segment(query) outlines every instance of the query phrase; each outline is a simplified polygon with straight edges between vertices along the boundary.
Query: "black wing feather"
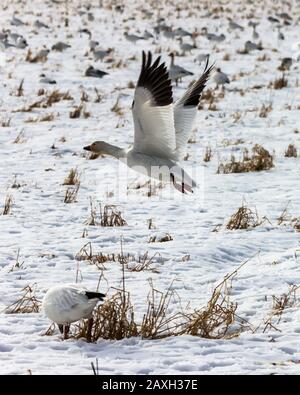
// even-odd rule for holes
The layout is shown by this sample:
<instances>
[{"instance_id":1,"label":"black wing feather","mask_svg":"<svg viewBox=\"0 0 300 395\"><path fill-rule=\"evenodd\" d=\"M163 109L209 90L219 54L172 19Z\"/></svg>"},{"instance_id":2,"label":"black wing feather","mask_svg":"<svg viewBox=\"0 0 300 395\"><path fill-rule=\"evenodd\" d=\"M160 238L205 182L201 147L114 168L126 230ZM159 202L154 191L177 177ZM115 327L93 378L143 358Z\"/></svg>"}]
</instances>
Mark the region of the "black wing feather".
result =
<instances>
[{"instance_id":1,"label":"black wing feather","mask_svg":"<svg viewBox=\"0 0 300 395\"><path fill-rule=\"evenodd\" d=\"M202 93L210 76L210 74L214 67L214 64L208 67L209 59L207 59L204 71L198 81L191 86L180 101L180 103L184 106L198 106L201 96Z\"/></svg>"},{"instance_id":2,"label":"black wing feather","mask_svg":"<svg viewBox=\"0 0 300 395\"><path fill-rule=\"evenodd\" d=\"M165 106L173 103L172 88L171 83L166 65L162 62L160 65L161 59L160 55L152 64L152 53L149 51L147 55L143 50L142 55L142 63L141 72L138 80L137 87L142 87L149 90L153 97L154 104L157 106Z\"/></svg>"}]
</instances>

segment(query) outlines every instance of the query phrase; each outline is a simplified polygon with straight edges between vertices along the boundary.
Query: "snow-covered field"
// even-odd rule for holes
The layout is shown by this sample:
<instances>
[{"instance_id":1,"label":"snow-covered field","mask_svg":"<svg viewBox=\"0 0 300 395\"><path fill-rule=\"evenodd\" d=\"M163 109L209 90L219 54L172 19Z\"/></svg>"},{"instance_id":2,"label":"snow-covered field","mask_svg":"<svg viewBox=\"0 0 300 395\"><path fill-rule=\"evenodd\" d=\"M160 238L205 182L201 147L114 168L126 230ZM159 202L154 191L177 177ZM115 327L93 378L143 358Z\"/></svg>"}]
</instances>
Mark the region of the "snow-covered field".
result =
<instances>
[{"instance_id":1,"label":"snow-covered field","mask_svg":"<svg viewBox=\"0 0 300 395\"><path fill-rule=\"evenodd\" d=\"M281 315L272 317L272 326L265 323L272 312L273 294L278 300L294 285L300 285L300 234L289 219L279 225L278 218L287 205L290 218L299 218L300 174L299 112L300 107L299 66L296 44L300 36L300 3L290 0L282 6L270 0L213 2L197 1L125 1L124 11L115 6L123 1L29 1L1 1L0 28L23 35L29 45L26 49L10 47L0 49L0 215L7 196L12 195L13 205L10 215L0 216L0 374L92 374L91 363L98 358L101 374L300 374L300 302L290 298ZM43 336L50 324L43 312L26 314L5 314L5 309L20 298L24 287L36 284L36 297L41 300L49 286L76 281L76 275L84 285L95 291L101 273L97 267L75 259L75 254L90 241L94 252L119 253L122 237L124 253L160 255L155 265L159 272L125 270L127 288L138 316L145 312L150 277L157 289L165 292L172 282L183 306L190 303L190 309L205 306L214 288L223 278L249 259L233 279L230 299L238 304L237 315L248 322L250 327L235 338L214 340L185 335L159 340L126 339L119 341L100 340L94 344L72 339L62 341L57 330L52 336ZM175 190L173 198L168 198L169 185L158 191L162 196L147 197L147 186L135 190L131 182L127 197L114 192L120 164L109 156L90 161L83 147L99 138L126 148L133 141L132 98L141 63L141 50L150 50L161 55L167 63L170 51L181 53L179 41L161 35L133 44L125 39L124 30L142 36L147 29L152 34L159 18L165 18L165 23L175 29L181 27L191 32L197 29L196 46L192 53L176 57L174 61L194 73L174 88L174 97L179 97L187 86L201 74L204 67L193 60L200 54L210 53L211 58L229 77L232 82L216 92L217 100L210 106L206 100L198 114L184 167L198 169L201 179L201 192L191 197L183 197ZM218 163L229 161L232 153L240 160L244 147L250 148L259 143L274 155L274 168L267 171L232 174L217 174ZM90 198L94 205L116 204L127 222L123 227L89 226L85 223L90 215ZM243 203L267 219L259 227L242 230L227 230L225 224ZM119 262L106 263L99 291L110 294L121 285L122 271ZM81 183L75 203L63 203L68 186L62 185L71 168L78 168ZM87 28L101 48L114 50L105 61L94 61L87 34L78 32ZM54 89L69 93L71 100L62 100L49 106L28 108L34 103L45 99ZM273 89L270 83L283 76L278 68L283 57L293 57L292 67L284 73L289 83L281 89ZM261 41L264 50L241 53L247 40L253 40L249 21L258 22L256 43ZM30 48L33 58L43 47L51 50L44 62L30 62L25 59ZM110 74L100 79L83 76L89 64ZM201 30L205 26L210 33L225 34L225 40L219 43L209 41ZM172 235L172 241L148 243L149 237L166 235ZM83 99L84 107L80 118L70 118L70 114ZM298 158L284 156L289 143L298 148ZM59 40L71 45L61 53L50 49ZM268 20L269 15L279 19L285 40L278 39L278 24ZM229 16L244 27L243 31L229 29ZM213 156L210 162L203 162L206 147L211 147ZM40 82L42 74L56 81L55 86ZM287 25L277 13L287 12L292 18ZM11 26L13 14L26 25ZM266 117L259 116L263 105L271 107ZM35 26L35 20L43 21L49 28ZM120 111L111 111L118 98ZM156 228L147 229L150 217ZM216 90L212 79L207 88ZM17 92L23 79L23 92ZM212 231L220 224L224 225L216 232ZM192 44L191 37L183 40Z\"/></svg>"}]
</instances>

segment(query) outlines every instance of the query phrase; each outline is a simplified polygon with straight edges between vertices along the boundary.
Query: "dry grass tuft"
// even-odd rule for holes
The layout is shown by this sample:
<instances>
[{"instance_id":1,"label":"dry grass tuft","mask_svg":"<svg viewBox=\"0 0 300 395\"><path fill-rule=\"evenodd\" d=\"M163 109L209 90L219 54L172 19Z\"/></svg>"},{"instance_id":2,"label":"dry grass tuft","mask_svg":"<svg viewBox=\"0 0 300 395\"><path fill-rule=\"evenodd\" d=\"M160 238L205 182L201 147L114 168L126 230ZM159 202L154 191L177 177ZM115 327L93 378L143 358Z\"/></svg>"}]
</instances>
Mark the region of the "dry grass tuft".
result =
<instances>
[{"instance_id":1,"label":"dry grass tuft","mask_svg":"<svg viewBox=\"0 0 300 395\"><path fill-rule=\"evenodd\" d=\"M284 154L284 156L290 158L292 157L297 158L298 156L297 148L296 148L294 144L289 144L288 148L287 149Z\"/></svg>"},{"instance_id":2,"label":"dry grass tuft","mask_svg":"<svg viewBox=\"0 0 300 395\"><path fill-rule=\"evenodd\" d=\"M212 151L211 147L206 147L205 153L203 159L204 163L205 161L206 163L211 161L212 155Z\"/></svg>"},{"instance_id":3,"label":"dry grass tuft","mask_svg":"<svg viewBox=\"0 0 300 395\"><path fill-rule=\"evenodd\" d=\"M147 250L143 255L139 255L137 258L133 256L128 255L125 259L121 259L120 263L124 263L124 261L126 262L126 266L128 270L128 271L133 272L150 271L154 273L159 273L159 272L158 268L152 267L153 263L155 257L161 257L159 253L155 253L154 255L150 256ZM122 258L123 253L120 257Z\"/></svg>"},{"instance_id":4,"label":"dry grass tuft","mask_svg":"<svg viewBox=\"0 0 300 395\"><path fill-rule=\"evenodd\" d=\"M199 110L203 109L202 103L206 102L208 105L208 110L212 111L216 111L218 110L216 104L216 103L218 100L218 98L215 90L211 89L206 89L203 93L201 102L198 107Z\"/></svg>"},{"instance_id":5,"label":"dry grass tuft","mask_svg":"<svg viewBox=\"0 0 300 395\"><path fill-rule=\"evenodd\" d=\"M52 113L48 113L50 114L46 114L40 117L38 121L41 122L49 122L54 120L55 118L54 114Z\"/></svg>"},{"instance_id":6,"label":"dry grass tuft","mask_svg":"<svg viewBox=\"0 0 300 395\"><path fill-rule=\"evenodd\" d=\"M173 240L173 237L168 233L167 232L164 236L160 237L159 237L155 235L150 237L148 242L150 243L159 242L168 242Z\"/></svg>"},{"instance_id":7,"label":"dry grass tuft","mask_svg":"<svg viewBox=\"0 0 300 395\"><path fill-rule=\"evenodd\" d=\"M80 97L81 102L87 102L89 101L89 97L87 93L83 90L81 93L81 99Z\"/></svg>"},{"instance_id":8,"label":"dry grass tuft","mask_svg":"<svg viewBox=\"0 0 300 395\"><path fill-rule=\"evenodd\" d=\"M104 254L101 252L95 254L93 251L91 242L86 243L75 256L76 261L87 261L91 264L97 265L95 266L100 269L104 269L104 268L103 264L107 262L116 262L120 259L118 254Z\"/></svg>"},{"instance_id":9,"label":"dry grass tuft","mask_svg":"<svg viewBox=\"0 0 300 395\"><path fill-rule=\"evenodd\" d=\"M269 56L265 53L263 55L259 56L258 56L256 60L262 62L266 61L270 61L271 60Z\"/></svg>"},{"instance_id":10,"label":"dry grass tuft","mask_svg":"<svg viewBox=\"0 0 300 395\"><path fill-rule=\"evenodd\" d=\"M15 262L9 271L10 272L14 272L17 268L17 270L21 268L25 268L22 266L24 265L24 261L21 261L19 260L20 256L20 249L18 249L17 254L16 260Z\"/></svg>"},{"instance_id":11,"label":"dry grass tuft","mask_svg":"<svg viewBox=\"0 0 300 395\"><path fill-rule=\"evenodd\" d=\"M16 137L13 142L13 144L21 144L26 142L25 134L24 131L20 131L18 135Z\"/></svg>"},{"instance_id":12,"label":"dry grass tuft","mask_svg":"<svg viewBox=\"0 0 300 395\"><path fill-rule=\"evenodd\" d=\"M80 183L80 181L78 171L76 168L71 168L68 175L65 179L63 183L63 185L76 185Z\"/></svg>"},{"instance_id":13,"label":"dry grass tuft","mask_svg":"<svg viewBox=\"0 0 300 395\"><path fill-rule=\"evenodd\" d=\"M148 226L148 230L155 229L156 229L156 227L152 218L151 218L147 220Z\"/></svg>"},{"instance_id":14,"label":"dry grass tuft","mask_svg":"<svg viewBox=\"0 0 300 395\"><path fill-rule=\"evenodd\" d=\"M190 317L190 321L187 326L186 333L194 336L198 336L202 338L213 339L230 338L237 337L240 333L240 329L232 332L228 330L235 323L235 316L237 308L237 304L230 301L227 293L223 294L223 289L225 282L214 289L212 296L206 307L197 311Z\"/></svg>"},{"instance_id":15,"label":"dry grass tuft","mask_svg":"<svg viewBox=\"0 0 300 395\"><path fill-rule=\"evenodd\" d=\"M63 92L58 91L60 90L53 90L47 97L44 104L43 105L44 108L49 107L50 107L55 103L59 102L63 100L73 100L73 98L70 94L69 91Z\"/></svg>"},{"instance_id":16,"label":"dry grass tuft","mask_svg":"<svg viewBox=\"0 0 300 395\"><path fill-rule=\"evenodd\" d=\"M85 106L84 103L81 102L79 106L76 106L69 114L69 116L71 119L80 118L82 114L84 118L88 118L90 117L90 113L85 110Z\"/></svg>"},{"instance_id":17,"label":"dry grass tuft","mask_svg":"<svg viewBox=\"0 0 300 395\"><path fill-rule=\"evenodd\" d=\"M116 101L116 102L111 109L111 111L116 113L119 117L120 116L124 115L124 111L123 110L120 106L119 104L120 98L120 97L119 95Z\"/></svg>"},{"instance_id":18,"label":"dry grass tuft","mask_svg":"<svg viewBox=\"0 0 300 395\"><path fill-rule=\"evenodd\" d=\"M150 279L150 291L147 298L147 312L144 314L139 333L143 339L160 339L172 336L177 336L183 334L185 331L184 325L187 320L181 312L174 313L170 313L170 305L176 294L171 284L165 293L162 292L154 288L152 281Z\"/></svg>"},{"instance_id":19,"label":"dry grass tuft","mask_svg":"<svg viewBox=\"0 0 300 395\"><path fill-rule=\"evenodd\" d=\"M249 208L243 205L237 210L237 212L232 215L229 221L226 225L227 230L232 230L245 229L254 228L261 225L263 221L259 219L259 217L256 211L253 211Z\"/></svg>"},{"instance_id":20,"label":"dry grass tuft","mask_svg":"<svg viewBox=\"0 0 300 395\"><path fill-rule=\"evenodd\" d=\"M25 59L25 61L32 63L42 62L46 62L47 60L47 53L42 51L40 51L35 55L34 56L30 48L27 52Z\"/></svg>"},{"instance_id":21,"label":"dry grass tuft","mask_svg":"<svg viewBox=\"0 0 300 395\"><path fill-rule=\"evenodd\" d=\"M99 214L93 204L92 199L90 202L90 218L86 221L85 225L96 226L110 227L119 226L124 226L128 224L123 217L121 211L117 210L115 205L105 205L102 211L101 203L99 206Z\"/></svg>"},{"instance_id":22,"label":"dry grass tuft","mask_svg":"<svg viewBox=\"0 0 300 395\"><path fill-rule=\"evenodd\" d=\"M288 207L290 203L289 201L280 215L277 219L277 220L279 226L288 221L291 221L291 217L288 210Z\"/></svg>"},{"instance_id":23,"label":"dry grass tuft","mask_svg":"<svg viewBox=\"0 0 300 395\"><path fill-rule=\"evenodd\" d=\"M37 96L41 96L45 95L46 91L44 88L40 88L37 93Z\"/></svg>"},{"instance_id":24,"label":"dry grass tuft","mask_svg":"<svg viewBox=\"0 0 300 395\"><path fill-rule=\"evenodd\" d=\"M234 271L230 274L226 275L223 281L214 288L212 295L207 304L206 307L196 311L188 317L189 319L184 332L191 335L209 339L230 339L239 336L244 328L245 321L243 320L237 324L236 319L239 318L236 314L238 304L230 301L230 291L232 287L232 280L237 274L239 270L249 262L249 260L247 260Z\"/></svg>"},{"instance_id":25,"label":"dry grass tuft","mask_svg":"<svg viewBox=\"0 0 300 395\"><path fill-rule=\"evenodd\" d=\"M22 289L23 294L21 298L5 309L5 313L8 314L17 314L38 313L40 310L41 302L37 299L35 295L36 289L36 283L31 286L29 285Z\"/></svg>"},{"instance_id":26,"label":"dry grass tuft","mask_svg":"<svg viewBox=\"0 0 300 395\"><path fill-rule=\"evenodd\" d=\"M64 203L68 204L77 202L77 196L80 186L80 182L78 182L75 187L70 187L66 190L64 199Z\"/></svg>"},{"instance_id":27,"label":"dry grass tuft","mask_svg":"<svg viewBox=\"0 0 300 395\"><path fill-rule=\"evenodd\" d=\"M100 204L100 226L106 227L121 226L127 225L126 221L122 218L122 213L116 209L116 206L112 205L105 205L102 212L102 208Z\"/></svg>"},{"instance_id":28,"label":"dry grass tuft","mask_svg":"<svg viewBox=\"0 0 300 395\"><path fill-rule=\"evenodd\" d=\"M7 215L11 214L13 202L13 199L11 195L7 195L5 200L4 207L2 213L2 215Z\"/></svg>"},{"instance_id":29,"label":"dry grass tuft","mask_svg":"<svg viewBox=\"0 0 300 395\"><path fill-rule=\"evenodd\" d=\"M24 79L22 79L17 89L16 94L17 97L20 97L24 95L24 89L23 87L24 83Z\"/></svg>"},{"instance_id":30,"label":"dry grass tuft","mask_svg":"<svg viewBox=\"0 0 300 395\"><path fill-rule=\"evenodd\" d=\"M13 184L12 182L11 188L15 189L19 189L21 186L21 184L17 181L17 177L18 176L14 175Z\"/></svg>"},{"instance_id":31,"label":"dry grass tuft","mask_svg":"<svg viewBox=\"0 0 300 395\"><path fill-rule=\"evenodd\" d=\"M295 307L297 300L297 292L300 286L291 285L286 293L283 294L278 297L274 295L272 297L272 310L267 318L264 322L265 326L263 332L265 332L269 329L274 329L272 330L281 331L274 325L278 325L280 322L283 314L286 309L289 308Z\"/></svg>"},{"instance_id":32,"label":"dry grass tuft","mask_svg":"<svg viewBox=\"0 0 300 395\"><path fill-rule=\"evenodd\" d=\"M103 100L103 96L101 95L97 89L98 88L94 88L96 96L95 100L94 101L95 103L99 103Z\"/></svg>"},{"instance_id":33,"label":"dry grass tuft","mask_svg":"<svg viewBox=\"0 0 300 395\"><path fill-rule=\"evenodd\" d=\"M7 119L2 119L0 122L1 127L9 127L11 122L11 118L5 118Z\"/></svg>"},{"instance_id":34,"label":"dry grass tuft","mask_svg":"<svg viewBox=\"0 0 300 395\"><path fill-rule=\"evenodd\" d=\"M54 333L56 328L56 324L54 323L52 323L48 328L44 334L42 335L45 336L52 336Z\"/></svg>"},{"instance_id":35,"label":"dry grass tuft","mask_svg":"<svg viewBox=\"0 0 300 395\"><path fill-rule=\"evenodd\" d=\"M300 217L294 217L289 213L288 208L290 202L289 201L281 214L277 219L277 222L279 226L282 225L286 225L290 226L297 231L300 232Z\"/></svg>"},{"instance_id":36,"label":"dry grass tuft","mask_svg":"<svg viewBox=\"0 0 300 395\"><path fill-rule=\"evenodd\" d=\"M283 73L281 77L276 79L273 81L271 81L268 87L271 88L276 89L274 90L282 89L288 85L288 82L287 77L286 79Z\"/></svg>"},{"instance_id":37,"label":"dry grass tuft","mask_svg":"<svg viewBox=\"0 0 300 395\"><path fill-rule=\"evenodd\" d=\"M238 123L241 119L242 117L242 113L240 111L236 111L233 115L232 118L233 116L233 121L234 123Z\"/></svg>"},{"instance_id":38,"label":"dry grass tuft","mask_svg":"<svg viewBox=\"0 0 300 395\"><path fill-rule=\"evenodd\" d=\"M120 289L116 294L95 309L93 314L94 322L91 335L91 341L94 342L99 339L116 340L138 336L138 330L134 318L134 312L129 293ZM88 330L87 322L82 322L77 325L74 337L78 339L83 338L87 338Z\"/></svg>"},{"instance_id":39,"label":"dry grass tuft","mask_svg":"<svg viewBox=\"0 0 300 395\"><path fill-rule=\"evenodd\" d=\"M241 161L236 161L234 154L231 157L231 161L228 163L220 163L218 167L217 173L220 174L238 173L251 172L255 172L260 171L269 170L274 167L274 159L272 155L265 148L258 144L256 144L252 149L252 156L249 156L249 151L245 148L243 152L243 157Z\"/></svg>"},{"instance_id":40,"label":"dry grass tuft","mask_svg":"<svg viewBox=\"0 0 300 395\"><path fill-rule=\"evenodd\" d=\"M36 101L32 103L27 106L25 106L19 109L14 111L15 112L31 112L34 108L38 108L42 107L43 100L39 100L37 101Z\"/></svg>"},{"instance_id":41,"label":"dry grass tuft","mask_svg":"<svg viewBox=\"0 0 300 395\"><path fill-rule=\"evenodd\" d=\"M298 232L300 232L300 217L296 218L293 218L291 222L294 229Z\"/></svg>"},{"instance_id":42,"label":"dry grass tuft","mask_svg":"<svg viewBox=\"0 0 300 395\"><path fill-rule=\"evenodd\" d=\"M98 223L97 215L97 211L94 206L93 203L92 199L90 199L90 217L85 223L85 225L94 226L100 225Z\"/></svg>"},{"instance_id":43,"label":"dry grass tuft","mask_svg":"<svg viewBox=\"0 0 300 395\"><path fill-rule=\"evenodd\" d=\"M129 272L133 272L150 271L154 273L159 273L158 269L152 266L156 257L161 258L161 256L158 252L153 255L149 255L148 251L141 255L136 256L133 254L128 254L130 253L124 255L122 246L121 242L121 252L116 254L117 253L104 254L101 252L94 253L93 251L91 242L87 242L74 257L78 261L87 261L91 264L96 265L98 269L104 270L105 268L104 264L108 262L117 262L121 264L123 268L126 268Z\"/></svg>"},{"instance_id":44,"label":"dry grass tuft","mask_svg":"<svg viewBox=\"0 0 300 395\"><path fill-rule=\"evenodd\" d=\"M260 118L266 118L270 112L271 112L273 108L272 103L268 103L270 104L263 104L260 110L259 115Z\"/></svg>"}]
</instances>

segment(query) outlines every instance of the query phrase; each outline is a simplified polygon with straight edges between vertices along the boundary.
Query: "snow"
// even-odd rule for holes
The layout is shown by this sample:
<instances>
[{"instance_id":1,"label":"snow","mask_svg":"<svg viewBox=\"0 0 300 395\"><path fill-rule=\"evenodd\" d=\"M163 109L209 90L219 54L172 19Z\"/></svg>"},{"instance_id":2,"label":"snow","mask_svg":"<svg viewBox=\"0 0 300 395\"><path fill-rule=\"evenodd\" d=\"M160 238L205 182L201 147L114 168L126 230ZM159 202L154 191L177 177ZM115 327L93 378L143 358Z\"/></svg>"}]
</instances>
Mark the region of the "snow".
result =
<instances>
[{"instance_id":1,"label":"snow","mask_svg":"<svg viewBox=\"0 0 300 395\"><path fill-rule=\"evenodd\" d=\"M91 363L98 358L100 374L300 374L300 318L299 303L285 309L279 323L265 332L263 323L272 310L272 295L279 296L288 291L289 286L300 284L300 258L299 233L289 224L278 225L277 219L287 205L290 214L299 218L299 158L285 158L284 153L291 142L299 149L299 63L295 62L285 74L289 86L279 90L270 89L269 83L282 75L278 68L281 58L294 55L292 48L299 39L300 7L294 1L292 10L279 6L277 10L271 0L253 5L231 0L231 13L225 9L214 18L207 16L208 9L201 9L202 2L187 2L178 16L172 4L161 4L159 13L171 25L192 31L207 26L210 32L224 33L227 40L217 45L200 35L196 38L199 49L183 57L177 56L175 62L196 74L185 79L173 90L178 98L194 78L201 74L203 68L193 61L199 53L208 53L231 79L224 96L216 101L217 111L208 111L206 102L198 113L194 135L197 143L188 145L189 159L182 165L200 180L200 192L186 198L166 186L162 191L162 196L146 197L147 188L129 189L129 194L111 195L118 181L127 189L124 170L114 158L86 159L83 147L99 138L126 148L133 140L133 124L131 110L133 91L127 83L137 81L141 60L141 50L161 51L163 59L169 62L167 55L171 50L179 50L179 42L162 37L132 44L122 36L127 26L132 33L143 34L144 30L153 31L158 13L157 5L143 4L155 13L151 19L145 17L137 0L128 1L123 14L108 6L109 1L103 1L104 8L99 8L99 1L89 1L94 20L89 20L83 2L73 1L67 5L36 0L22 4L16 0L1 2L0 26L25 37L33 54L62 40L72 45L62 53L51 51L46 62L30 63L25 60L27 49L8 48L0 52L0 121L11 119L9 127L0 126L0 212L8 194L13 195L12 215L0 216L0 374L92 374ZM95 291L101 273L95 266L75 260L75 254L90 241L95 252L119 253L121 237L125 254L161 254L162 259L154 262L160 273L126 271L126 285L139 316L145 312L150 277L158 290L166 291L172 281L183 305L189 302L194 309L205 306L214 288L223 278L249 259L233 280L231 299L238 303L238 316L247 320L256 331L246 331L234 339L209 340L186 335L159 340L126 339L119 341L99 340L95 345L72 339L62 341L57 330L52 336L43 336L50 324L42 312L35 314L5 314L4 309L19 299L25 286L37 283L37 296L40 300L51 285L75 282L78 267L83 285ZM217 174L218 163L230 158L232 151L239 158L244 147L250 148L258 142L275 155L275 167L269 171L235 174ZM270 220L255 229L229 231L223 226L219 232L212 232L216 225L225 223L243 202ZM85 224L90 214L90 197L96 206L116 203L127 223L124 227L92 227ZM49 92L55 89L69 93L74 99L61 101L48 108L36 108L31 112L15 112L44 97L36 94L41 87ZM96 62L88 51L88 36L77 31L87 27L103 49L114 47L114 63ZM259 35L265 50L244 55L237 52L252 35L247 18L252 12L257 16ZM66 186L62 184L70 169L78 167L81 183L76 203L64 204ZM105 293L121 284L121 265L113 262L106 265L100 291ZM266 18L284 10L293 17L292 25L281 27L286 40L278 42L276 27ZM84 107L91 117L71 119L69 114L79 103L83 90L89 98ZM84 77L84 71L91 64L110 74L101 79ZM246 28L243 32L228 31L228 15ZM150 236L167 234L172 235L173 241L148 243ZM265 119L258 116L261 106L272 102L272 110ZM54 114L54 120L46 122L26 122L30 118L38 119L47 114ZM41 73L57 81L56 86L39 83ZM213 158L207 163L202 162L206 146L212 146ZM13 13L25 22L24 26L10 26ZM120 94L121 117L111 110ZM33 27L37 18L49 25L49 29ZM19 97L14 94L24 78L24 95ZM12 143L23 130L24 142L17 144ZM95 87L103 99L95 104ZM14 267L19 249L21 268ZM151 217L156 228L149 230L147 222ZM20 188L12 188L15 175ZM63 25L66 11L70 26ZM270 60L257 61L265 53ZM230 61L223 60L224 54L230 54ZM241 118L235 122L236 112L241 113ZM239 138L245 142L233 146ZM121 68L111 67L121 61ZM207 87L214 89L214 83L210 82ZM181 259L190 254L190 260Z\"/></svg>"}]
</instances>

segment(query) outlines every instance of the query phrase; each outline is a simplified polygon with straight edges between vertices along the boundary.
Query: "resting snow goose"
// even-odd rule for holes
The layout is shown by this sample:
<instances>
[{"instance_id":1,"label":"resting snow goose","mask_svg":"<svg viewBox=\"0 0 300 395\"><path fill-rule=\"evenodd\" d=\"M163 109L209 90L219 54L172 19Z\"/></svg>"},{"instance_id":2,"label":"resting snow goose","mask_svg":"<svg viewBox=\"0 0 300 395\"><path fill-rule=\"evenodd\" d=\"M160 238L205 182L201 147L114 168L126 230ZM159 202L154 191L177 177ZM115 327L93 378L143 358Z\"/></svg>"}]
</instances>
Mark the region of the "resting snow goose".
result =
<instances>
[{"instance_id":1,"label":"resting snow goose","mask_svg":"<svg viewBox=\"0 0 300 395\"><path fill-rule=\"evenodd\" d=\"M217 68L213 76L213 78L218 88L219 85L223 86L230 83L230 81L227 75L223 72L222 72L220 68Z\"/></svg>"},{"instance_id":2,"label":"resting snow goose","mask_svg":"<svg viewBox=\"0 0 300 395\"><path fill-rule=\"evenodd\" d=\"M82 319L88 318L88 331L87 340L91 341L91 332L93 323L92 312L99 301L102 301L105 295L101 293L91 292L84 287L78 284L66 284L52 287L47 292L44 297L42 305L44 311L47 317L52 321L58 324L60 331L64 336L67 340L71 322L72 323Z\"/></svg>"},{"instance_id":3,"label":"resting snow goose","mask_svg":"<svg viewBox=\"0 0 300 395\"><path fill-rule=\"evenodd\" d=\"M168 55L172 58L171 59L169 70L169 75L170 79L175 81L177 86L178 82L178 80L180 80L184 77L189 76L194 74L192 73L180 66L175 64L174 61L175 56L173 52Z\"/></svg>"},{"instance_id":4,"label":"resting snow goose","mask_svg":"<svg viewBox=\"0 0 300 395\"><path fill-rule=\"evenodd\" d=\"M202 92L209 78L213 66L209 66L207 61L203 74L185 93L182 98L173 105L172 87L166 65L160 62L160 56L152 64L152 54L143 52L142 67L135 91L132 109L134 122L134 143L133 148L126 150L102 141L97 141L83 149L101 154L110 155L126 163L129 167L150 177L160 179L161 175L173 184L176 189L183 193L191 192L196 183L191 178L177 163L183 155L186 144L190 135ZM157 169L165 171L158 174Z\"/></svg>"}]
</instances>

